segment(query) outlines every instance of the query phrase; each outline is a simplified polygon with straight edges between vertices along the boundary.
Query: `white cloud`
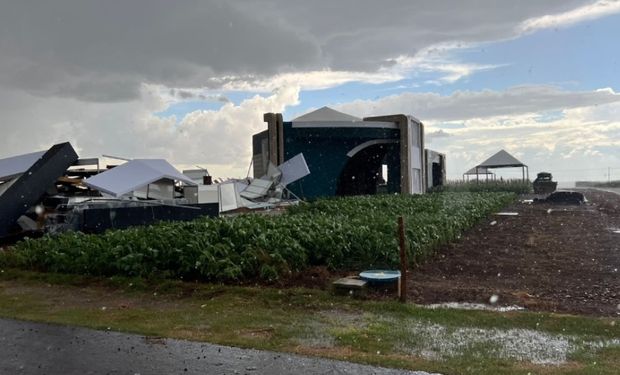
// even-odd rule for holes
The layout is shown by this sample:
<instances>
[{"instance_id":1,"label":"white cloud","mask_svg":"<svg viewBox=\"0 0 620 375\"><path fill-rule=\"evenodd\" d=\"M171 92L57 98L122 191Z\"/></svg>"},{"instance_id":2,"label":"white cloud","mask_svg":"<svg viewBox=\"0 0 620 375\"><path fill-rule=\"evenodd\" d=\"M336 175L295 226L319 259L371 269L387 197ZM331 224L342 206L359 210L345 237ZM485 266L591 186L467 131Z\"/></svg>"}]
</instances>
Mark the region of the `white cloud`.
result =
<instances>
[{"instance_id":1,"label":"white cloud","mask_svg":"<svg viewBox=\"0 0 620 375\"><path fill-rule=\"evenodd\" d=\"M571 181L589 179L601 179L609 166L620 168L620 122L613 118L601 121L597 112L614 111L620 109L620 103L613 103L605 105L565 110L563 118L543 123L537 122L537 113L472 119L464 121L466 127L450 130L451 138L430 138L429 147L448 153L448 174L453 178L459 178L463 172L501 149L505 149L530 166L531 177L541 171L551 171L559 181ZM498 170L498 172L509 177L520 177L521 170ZM431 132L434 128L432 121L427 128Z\"/></svg>"},{"instance_id":2,"label":"white cloud","mask_svg":"<svg viewBox=\"0 0 620 375\"><path fill-rule=\"evenodd\" d=\"M458 91L446 96L434 93L418 93L410 92L389 96L376 100L359 100L335 106L340 110L359 116L368 116L383 113L402 113L411 114L423 120L459 121L467 119L514 115L546 111L558 109L584 107L616 102L620 101L620 95L609 89L590 91L567 91L551 86L537 85L513 87L503 91L484 90L480 91Z\"/></svg>"},{"instance_id":3,"label":"white cloud","mask_svg":"<svg viewBox=\"0 0 620 375\"><path fill-rule=\"evenodd\" d=\"M226 103L217 111L196 111L177 121L174 117L160 118L153 114L165 109L166 104L160 87L144 85L141 90L142 101L127 103L83 103L67 98L49 99L25 95L19 97L19 104L15 107L17 96L0 91L0 113L5 124L21 123L21 126L3 126L3 146L0 152L1 157L45 149L58 142L70 141L82 157L99 157L103 154L132 158L145 157L165 158L181 167L193 167L197 164L206 166L213 175L222 177L245 176L251 157L251 135L264 129L263 112L282 112L286 106L298 104L299 88L293 86L277 90L266 96L257 95L238 104ZM19 110L26 102L30 111ZM1 100L8 97L12 98L12 103Z\"/></svg>"},{"instance_id":4,"label":"white cloud","mask_svg":"<svg viewBox=\"0 0 620 375\"><path fill-rule=\"evenodd\" d=\"M457 48L462 48L463 44L458 47L451 45L446 45L442 48L436 46L426 49L418 53L414 56L400 56L394 60L396 64L391 70L398 73L403 77L413 74L429 72L438 73L440 78L430 83L440 84L449 83L454 83L475 73L497 68L503 65L464 63L455 61L451 54L452 49Z\"/></svg>"},{"instance_id":5,"label":"white cloud","mask_svg":"<svg viewBox=\"0 0 620 375\"><path fill-rule=\"evenodd\" d=\"M601 0L562 13L545 15L545 16L531 18L525 21L517 28L518 32L531 32L540 29L552 28L572 25L578 23L595 19L613 14L620 13L620 1L614 0Z\"/></svg>"},{"instance_id":6,"label":"white cloud","mask_svg":"<svg viewBox=\"0 0 620 375\"><path fill-rule=\"evenodd\" d=\"M407 93L388 97L373 101L356 101L336 106L339 110L359 116L396 113L412 114L422 120L426 126L428 148L447 153L449 178L460 178L462 173L501 149L506 149L530 166L532 174L544 170L550 170L559 180L599 179L608 166L620 168L620 95L609 89L579 92L566 91L547 86L523 86L501 91L456 92L451 95L443 96L432 93ZM520 177L521 170L509 170L501 172L508 177ZM549 111L558 112L552 117L543 116Z\"/></svg>"},{"instance_id":7,"label":"white cloud","mask_svg":"<svg viewBox=\"0 0 620 375\"><path fill-rule=\"evenodd\" d=\"M405 77L398 72L388 69L381 69L375 72L334 71L325 69L327 70L292 73L285 73L266 78L252 77L238 77L235 79L227 79L227 82L222 85L222 89L236 91L265 92L269 92L281 87L293 86L297 86L304 90L315 90L328 88L351 82L382 83L396 81Z\"/></svg>"}]
</instances>

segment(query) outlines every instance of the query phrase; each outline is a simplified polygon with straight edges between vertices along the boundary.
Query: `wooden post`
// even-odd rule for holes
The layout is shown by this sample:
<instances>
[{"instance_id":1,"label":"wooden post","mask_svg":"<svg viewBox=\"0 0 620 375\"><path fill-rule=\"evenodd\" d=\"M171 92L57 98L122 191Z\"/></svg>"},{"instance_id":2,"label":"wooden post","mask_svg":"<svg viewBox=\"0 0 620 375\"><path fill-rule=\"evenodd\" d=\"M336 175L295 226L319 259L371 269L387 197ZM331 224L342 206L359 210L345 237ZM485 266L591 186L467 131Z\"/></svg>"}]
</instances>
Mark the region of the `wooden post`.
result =
<instances>
[{"instance_id":1,"label":"wooden post","mask_svg":"<svg viewBox=\"0 0 620 375\"><path fill-rule=\"evenodd\" d=\"M400 251L400 269L401 275L399 281L399 301L405 303L407 298L407 264L406 243L405 232L404 219L401 215L398 219L399 229Z\"/></svg>"}]
</instances>

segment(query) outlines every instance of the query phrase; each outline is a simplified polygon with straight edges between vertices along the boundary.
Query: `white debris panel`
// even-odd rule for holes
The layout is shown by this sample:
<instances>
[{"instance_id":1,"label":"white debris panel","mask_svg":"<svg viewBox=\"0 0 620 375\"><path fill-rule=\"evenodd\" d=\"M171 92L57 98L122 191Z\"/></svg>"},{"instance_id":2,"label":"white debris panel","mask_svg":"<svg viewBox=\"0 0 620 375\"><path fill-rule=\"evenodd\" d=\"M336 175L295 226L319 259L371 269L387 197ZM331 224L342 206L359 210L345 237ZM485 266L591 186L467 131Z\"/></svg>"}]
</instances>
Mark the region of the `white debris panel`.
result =
<instances>
[{"instance_id":1,"label":"white debris panel","mask_svg":"<svg viewBox=\"0 0 620 375\"><path fill-rule=\"evenodd\" d=\"M30 168L44 155L46 151L41 151L0 159L0 181L6 181L16 177L26 172Z\"/></svg>"},{"instance_id":2,"label":"white debris panel","mask_svg":"<svg viewBox=\"0 0 620 375\"><path fill-rule=\"evenodd\" d=\"M162 179L181 181L188 185L197 185L192 179L182 174L164 159L135 159L85 180L84 184L91 188L110 195L117 197L124 195L139 189Z\"/></svg>"},{"instance_id":3,"label":"white debris panel","mask_svg":"<svg viewBox=\"0 0 620 375\"><path fill-rule=\"evenodd\" d=\"M310 171L304 157L302 153L301 153L281 164L278 168L282 174L280 184L284 186L288 185L310 174Z\"/></svg>"}]
</instances>

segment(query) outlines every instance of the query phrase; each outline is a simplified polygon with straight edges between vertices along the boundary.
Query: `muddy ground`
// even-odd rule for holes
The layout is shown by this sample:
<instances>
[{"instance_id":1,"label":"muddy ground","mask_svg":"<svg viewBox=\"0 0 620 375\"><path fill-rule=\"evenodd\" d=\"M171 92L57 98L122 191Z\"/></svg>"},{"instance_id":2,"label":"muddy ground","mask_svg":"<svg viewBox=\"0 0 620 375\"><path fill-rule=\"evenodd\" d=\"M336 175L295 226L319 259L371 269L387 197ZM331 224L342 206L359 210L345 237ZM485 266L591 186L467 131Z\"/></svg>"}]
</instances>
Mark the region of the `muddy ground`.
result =
<instances>
[{"instance_id":1,"label":"muddy ground","mask_svg":"<svg viewBox=\"0 0 620 375\"><path fill-rule=\"evenodd\" d=\"M495 295L499 296L498 304L507 305L514 304L533 310L612 316L620 315L620 233L613 232L620 229L620 195L608 192L589 190L583 191L589 203L579 206L515 203L502 211L517 212L519 216L503 216L495 215L463 234L460 240L440 249L435 257L411 272L408 284L410 299L418 303L462 302L489 302L490 296Z\"/></svg>"},{"instance_id":2,"label":"muddy ground","mask_svg":"<svg viewBox=\"0 0 620 375\"><path fill-rule=\"evenodd\" d=\"M504 208L502 212L517 212L517 216L493 215L468 231L457 241L439 248L435 257L410 270L408 284L408 300L420 304L430 304L454 302L489 303L492 295L498 296L497 305L523 307L529 310L604 316L620 316L620 233L613 232L620 229L620 194L594 190L581 190L589 201L582 205L561 205L516 203ZM328 288L333 280L351 273L332 273L323 268L314 268L286 281L286 286L298 286ZM394 298L395 288L391 290L370 288L369 298Z\"/></svg>"}]
</instances>

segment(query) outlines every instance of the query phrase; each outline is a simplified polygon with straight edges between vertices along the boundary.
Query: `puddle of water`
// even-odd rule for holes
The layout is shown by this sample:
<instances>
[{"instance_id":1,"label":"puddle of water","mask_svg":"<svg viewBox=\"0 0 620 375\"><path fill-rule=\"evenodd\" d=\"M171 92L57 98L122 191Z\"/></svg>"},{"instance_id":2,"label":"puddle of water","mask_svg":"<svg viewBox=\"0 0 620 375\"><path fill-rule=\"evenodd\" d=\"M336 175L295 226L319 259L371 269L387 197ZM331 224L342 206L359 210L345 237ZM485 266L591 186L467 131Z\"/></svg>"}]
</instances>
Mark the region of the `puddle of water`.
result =
<instances>
[{"instance_id":1,"label":"puddle of water","mask_svg":"<svg viewBox=\"0 0 620 375\"><path fill-rule=\"evenodd\" d=\"M514 306L496 306L478 303L460 302L448 302L446 303L440 303L436 304L422 305L422 307L433 309L442 308L458 309L469 310L483 310L503 312L514 311L518 311L525 310L525 308L520 306L512 305Z\"/></svg>"}]
</instances>

